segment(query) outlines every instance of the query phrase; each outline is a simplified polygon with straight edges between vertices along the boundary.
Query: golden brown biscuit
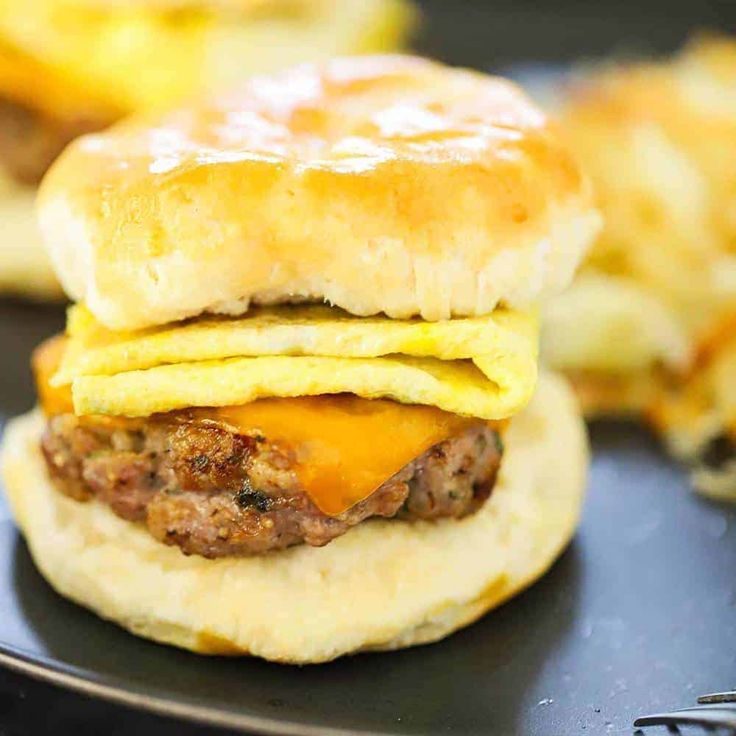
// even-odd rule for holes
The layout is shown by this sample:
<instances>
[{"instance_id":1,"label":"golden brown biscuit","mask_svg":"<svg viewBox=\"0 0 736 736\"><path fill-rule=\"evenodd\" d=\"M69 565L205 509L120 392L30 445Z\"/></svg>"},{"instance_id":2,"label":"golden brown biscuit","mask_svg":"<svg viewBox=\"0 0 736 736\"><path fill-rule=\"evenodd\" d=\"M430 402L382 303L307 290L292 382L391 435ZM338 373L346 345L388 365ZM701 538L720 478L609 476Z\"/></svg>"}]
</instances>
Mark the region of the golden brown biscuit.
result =
<instances>
[{"instance_id":1,"label":"golden brown biscuit","mask_svg":"<svg viewBox=\"0 0 736 736\"><path fill-rule=\"evenodd\" d=\"M100 322L115 329L139 327L208 312L242 313L250 304L322 299L361 316L381 312L400 319L417 314L432 320L491 312L499 302L515 305L529 302L566 285L598 223L586 180L543 116L516 87L505 81L411 57L384 56L340 59L321 66L304 65L277 77L257 77L238 91L153 121L130 122L73 144L50 171L41 189L39 211L42 228L61 281L72 298L84 301Z\"/></svg>"}]
</instances>

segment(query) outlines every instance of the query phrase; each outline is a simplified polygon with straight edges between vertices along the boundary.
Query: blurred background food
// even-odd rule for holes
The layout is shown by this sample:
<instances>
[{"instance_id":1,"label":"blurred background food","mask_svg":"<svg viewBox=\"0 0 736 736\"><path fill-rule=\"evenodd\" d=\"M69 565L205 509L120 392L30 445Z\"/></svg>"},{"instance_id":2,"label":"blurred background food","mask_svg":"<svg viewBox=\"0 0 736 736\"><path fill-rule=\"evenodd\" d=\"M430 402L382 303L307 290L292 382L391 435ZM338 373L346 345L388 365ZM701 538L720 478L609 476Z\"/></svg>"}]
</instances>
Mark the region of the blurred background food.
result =
<instances>
[{"instance_id":1,"label":"blurred background food","mask_svg":"<svg viewBox=\"0 0 736 736\"><path fill-rule=\"evenodd\" d=\"M676 53L691 35L703 29L736 29L736 3L733 0L416 0L424 20L413 45L425 54L457 64L514 74L528 87L548 94L572 66L585 72L607 59L604 66L609 70L613 60L659 57L663 60ZM729 412L712 411L717 402L727 398L736 366L733 350L717 349L728 344L728 335L736 332L727 316L710 330L704 330L702 338L694 339L677 323L658 295L622 277L613 279L604 267L587 268L570 300L552 308L562 310L561 319L567 314L578 320L577 332L567 332L574 342L578 336L588 334L592 342L576 349L594 353L590 361L600 375L605 374L610 357L597 349L596 334L585 333L588 321L581 318L594 308L599 283L605 281L610 300L622 320L640 324L636 337L628 346L629 366L621 372L622 381L613 380L610 370L607 374L614 402L609 409L620 407L627 394L622 393L621 384L628 385L628 399L624 404L641 412L651 396L651 355L669 355L667 375L676 377L673 387L683 395L683 381L692 372L695 377L684 392L684 399L654 405L649 413L661 426L679 426L680 452L704 460L696 472L696 481L712 490L727 491L732 484L729 478L729 458L733 456L733 420L724 421ZM551 581L546 600L553 599L558 606L535 624L543 639L556 645L552 649L554 663L568 665L570 653L561 642L583 641L585 653L578 662L589 664L591 647L601 649L602 635L590 639L570 635L570 630L545 627L552 620L555 628L569 617L559 615L561 596L580 589L584 595L570 597L570 609L581 616L591 610L600 613L600 600L595 595L612 587L594 571L596 558L588 556L594 539L614 545L635 570L634 560L641 556L642 544L621 545L644 528L654 528L661 518L666 520L647 542L651 560L667 555L667 525L676 526L685 542L689 537L701 544L705 552L698 560L702 567L720 558L712 556L714 550L728 549L718 525L715 533L713 522L722 522L725 531L728 517L717 517L712 504L685 505L672 485L678 483L676 474L658 476L656 468L644 480L649 489L639 496L638 473L645 469L635 464L642 456L632 452L634 465L620 467L622 455L632 447L627 443L622 451L617 440L613 455L608 454L607 440L609 427L602 427L596 436L606 475L623 485L621 497L624 499L618 508L603 500L601 493L586 523L585 560L580 559L580 550L568 560L562 576ZM65 694L61 690L46 690L29 682L0 681L0 702L3 702L6 725L18 724L17 733L44 733L48 729L49 713L54 724L67 724L69 733L111 729L163 734L204 733L202 730L179 723L143 722L144 717L114 709L112 705ZM4 412L13 414L29 408L34 397L30 375L26 372L27 353L43 337L61 328L63 323L63 309L4 301L0 332L3 340ZM4 222L0 240L0 287L43 289L43 273L33 259L44 255L31 247L35 236L30 234L32 183L19 187L15 177L3 177L1 213ZM716 609L709 607L719 597L712 593L717 582L713 576L685 575L690 581L705 579L700 595L688 595L684 600L678 587L667 588L664 577L658 578L664 590L676 590L675 596L664 596L674 613L681 601L688 621L693 607L689 605L694 599L711 614ZM36 131L38 116L22 117L19 124L0 122L1 160L5 160L7 148L14 149L14 137L25 131ZM539 724L540 713L551 712L546 705L524 720L514 709L525 690L514 680L511 672L513 697L509 698L514 724ZM693 641L690 651L681 652L676 663L681 665L684 660L693 664L704 662L703 653L709 651L697 636L681 636L679 641ZM658 608L644 607L649 610L647 641L656 641L668 651L671 626L663 639L650 635L661 630ZM26 87L30 92L52 82L50 73L44 83L39 76L24 76L24 72L16 67L18 88ZM683 695L667 682L665 669L656 686L674 702ZM21 8L23 0L0 2L3 16L11 17L11 11ZM521 646L521 655L533 650L532 664L546 661L538 652L550 648ZM550 677L537 677L539 687L546 687L551 678L559 678L563 669L547 667ZM614 711L621 709L625 716L632 715L622 696L610 700ZM15 243L23 257L7 260L5 242ZM147 85L150 69L132 75L134 84ZM672 517L660 512L660 498L670 507L679 509L678 515ZM623 526L641 515L652 527ZM628 608L632 620L641 612L640 597ZM48 620L47 605L50 601L44 598L38 612L39 620ZM0 58L0 80L8 74L4 52ZM661 477L664 494L655 494L650 487ZM385 7L385 3L343 2L338 4ZM404 34L412 22L411 14L401 14ZM7 44L11 57L23 55L18 45ZM617 667L634 661L618 657L611 660ZM507 622L519 616L519 609L507 610ZM125 0L110 0L111 7L126 8ZM632 375L644 376L638 393ZM710 421L689 423L694 416L710 417ZM680 670L671 668L670 675L681 683ZM651 576L640 581L650 593ZM558 338L558 352L566 351L562 336ZM538 597L526 603L527 612L538 603ZM621 511L630 502L634 513L626 515ZM637 486L637 495L626 494L626 487ZM14 196L26 202L17 208L12 203ZM611 512L620 529L611 531ZM609 715L605 707L597 729L603 730L603 717ZM136 6L140 10L153 4L142 0ZM603 604L610 606L615 598L603 596ZM223 0L217 7L232 7L234 4ZM527 644L527 637L519 632L517 640ZM64 95L50 94L48 99L64 99ZM0 98L17 99L5 91ZM600 307L610 314L604 298ZM83 53L83 66L92 56ZM330 42L340 40L327 31ZM623 334L631 336L632 332L627 324ZM169 7L181 7L184 3L171 2ZM698 431L697 427L709 426L709 432ZM19 157L22 166L32 158ZM95 123L95 127L107 124L106 119ZM57 727L57 733L67 732L63 726ZM689 562L687 551L680 562ZM617 646L618 637L607 637ZM5 81L0 81L0 89L5 90ZM401 33L401 22L394 26ZM41 104L31 107L32 114ZM599 608L590 606L595 599ZM546 697L549 693L543 690L539 694ZM503 669L503 677L506 680L508 673ZM594 292L591 299L585 291ZM630 688L629 697L637 691Z\"/></svg>"},{"instance_id":2,"label":"blurred background food","mask_svg":"<svg viewBox=\"0 0 736 736\"><path fill-rule=\"evenodd\" d=\"M572 376L588 414L644 414L661 430L674 453L699 467L693 476L699 489L712 493L736 492L736 466L724 449L736 423L736 399L730 367L736 368L736 145L736 40L721 36L694 37L677 55L657 61L609 63L573 72L561 89L559 117L568 137L593 180L606 225L575 285L548 309L544 348L548 362Z\"/></svg>"},{"instance_id":3,"label":"blurred background food","mask_svg":"<svg viewBox=\"0 0 736 736\"><path fill-rule=\"evenodd\" d=\"M236 82L247 74L271 71L307 59L327 58L336 54L370 52L393 49L400 44L413 17L412 8L402 0L36 0L23 3L6 0L0 5L0 30L5 41L75 86L83 94L119 114L168 106L186 96Z\"/></svg>"},{"instance_id":4,"label":"blurred background food","mask_svg":"<svg viewBox=\"0 0 736 736\"><path fill-rule=\"evenodd\" d=\"M249 74L269 71L301 61L346 54L391 50L401 47L419 16L407 0L32 0L28 2L0 0L0 213L4 226L0 238L0 291L43 297L62 297L36 234L33 210L35 187L63 147L77 135L103 128L125 115L170 106L178 100L233 83Z\"/></svg>"}]
</instances>

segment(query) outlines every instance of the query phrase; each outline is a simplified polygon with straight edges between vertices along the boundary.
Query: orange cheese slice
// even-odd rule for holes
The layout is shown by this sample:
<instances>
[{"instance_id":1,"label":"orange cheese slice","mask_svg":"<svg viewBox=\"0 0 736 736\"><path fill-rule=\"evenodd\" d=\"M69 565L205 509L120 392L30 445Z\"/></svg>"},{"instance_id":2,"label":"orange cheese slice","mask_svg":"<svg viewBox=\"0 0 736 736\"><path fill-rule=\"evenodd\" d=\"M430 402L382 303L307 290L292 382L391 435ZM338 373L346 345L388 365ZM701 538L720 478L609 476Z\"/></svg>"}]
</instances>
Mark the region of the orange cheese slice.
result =
<instances>
[{"instance_id":1,"label":"orange cheese slice","mask_svg":"<svg viewBox=\"0 0 736 736\"><path fill-rule=\"evenodd\" d=\"M464 418L429 406L400 404L386 399L366 399L351 395L261 399L242 406L194 411L195 416L210 418L226 424L237 432L252 434L255 429L270 441L287 446L294 452L297 460L296 471L302 486L315 504L323 513L333 516L340 514L366 498L406 465L431 447L481 420Z\"/></svg>"},{"instance_id":2,"label":"orange cheese slice","mask_svg":"<svg viewBox=\"0 0 736 736\"><path fill-rule=\"evenodd\" d=\"M32 368L35 379L39 402L44 412L48 416L65 413L74 413L71 390L70 386L54 386L51 381L61 362L67 345L67 338L62 335L58 335L45 341L34 350L32 357Z\"/></svg>"}]
</instances>

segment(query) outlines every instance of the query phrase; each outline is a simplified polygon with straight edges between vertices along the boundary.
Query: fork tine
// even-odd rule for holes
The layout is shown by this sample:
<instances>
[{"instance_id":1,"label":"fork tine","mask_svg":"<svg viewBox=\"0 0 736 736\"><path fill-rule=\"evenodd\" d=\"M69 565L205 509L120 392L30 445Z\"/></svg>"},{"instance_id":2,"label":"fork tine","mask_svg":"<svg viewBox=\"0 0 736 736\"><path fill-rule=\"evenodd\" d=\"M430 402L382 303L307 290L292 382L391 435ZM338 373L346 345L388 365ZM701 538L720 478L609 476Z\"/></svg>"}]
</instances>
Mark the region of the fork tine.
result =
<instances>
[{"instance_id":1,"label":"fork tine","mask_svg":"<svg viewBox=\"0 0 736 736\"><path fill-rule=\"evenodd\" d=\"M729 691L731 692L714 693L701 696L696 701L701 704L714 704L736 702L736 691Z\"/></svg>"},{"instance_id":2,"label":"fork tine","mask_svg":"<svg viewBox=\"0 0 736 736\"><path fill-rule=\"evenodd\" d=\"M665 713L646 716L638 718L634 723L634 728L639 728L651 726L685 726L689 725L707 727L715 727L736 728L736 708L716 705L704 705L696 707Z\"/></svg>"}]
</instances>

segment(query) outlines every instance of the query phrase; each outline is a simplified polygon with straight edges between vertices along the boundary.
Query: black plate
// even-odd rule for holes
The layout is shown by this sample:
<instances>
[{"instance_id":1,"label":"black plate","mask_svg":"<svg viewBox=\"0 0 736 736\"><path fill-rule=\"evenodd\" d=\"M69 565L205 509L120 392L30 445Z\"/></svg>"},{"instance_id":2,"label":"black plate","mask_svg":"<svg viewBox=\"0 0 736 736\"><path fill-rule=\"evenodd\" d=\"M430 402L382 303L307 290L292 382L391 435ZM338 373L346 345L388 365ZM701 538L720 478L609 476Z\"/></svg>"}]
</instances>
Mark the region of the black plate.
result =
<instances>
[{"instance_id":1,"label":"black plate","mask_svg":"<svg viewBox=\"0 0 736 736\"><path fill-rule=\"evenodd\" d=\"M696 694L736 686L736 512L692 496L682 473L669 462L646 432L632 425L600 425L593 428L594 457L589 498L582 529L571 547L543 581L474 626L437 645L390 654L362 655L319 667L289 668L252 660L206 659L139 640L56 596L38 575L1 505L0 517L0 662L21 672L81 691L146 709L254 731L287 734L345 733L570 736L574 734L631 734L634 715L691 704ZM598 55L622 48L667 50L679 44L692 26L729 26L736 14L736 6L725 0L698 3L542 0L426 0L427 21L421 49L454 62L495 69L524 60L564 62L577 55ZM212 729L181 726L92 701L0 672L0 733L47 733L52 723L57 734L210 734ZM33 394L26 356L40 338L61 328L62 310L7 303L0 304L0 411L9 416L31 407Z\"/></svg>"},{"instance_id":2,"label":"black plate","mask_svg":"<svg viewBox=\"0 0 736 736\"><path fill-rule=\"evenodd\" d=\"M634 425L599 425L593 429L594 457L589 500L580 534L548 576L530 590L470 628L437 645L388 654L361 655L324 666L292 668L257 661L203 658L139 640L57 596L35 571L25 546L6 517L0 524L0 661L27 674L95 695L178 716L254 731L283 734L364 733L399 734L528 734L554 736L589 733L628 733L635 714L689 704L697 693L729 688L736 682L736 512L691 495L683 474L664 457L653 440ZM0 343L9 347L0 357L3 372L2 401L12 412L24 409L33 399L23 357L40 336L54 331L61 322L60 310L0 304Z\"/></svg>"}]
</instances>

